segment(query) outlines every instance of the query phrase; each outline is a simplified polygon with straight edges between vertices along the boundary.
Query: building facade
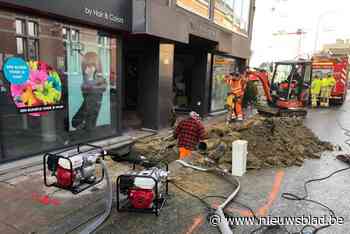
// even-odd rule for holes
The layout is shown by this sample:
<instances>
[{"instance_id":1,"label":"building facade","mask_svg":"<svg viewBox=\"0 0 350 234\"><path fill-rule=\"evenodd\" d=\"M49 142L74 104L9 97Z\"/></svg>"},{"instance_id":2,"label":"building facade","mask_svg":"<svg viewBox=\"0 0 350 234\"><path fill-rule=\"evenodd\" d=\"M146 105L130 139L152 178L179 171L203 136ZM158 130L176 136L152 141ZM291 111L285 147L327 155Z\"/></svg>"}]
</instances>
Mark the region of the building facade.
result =
<instances>
[{"instance_id":1,"label":"building facade","mask_svg":"<svg viewBox=\"0 0 350 234\"><path fill-rule=\"evenodd\" d=\"M344 39L337 39L335 43L325 44L324 44L321 52L328 53L338 54L345 55L350 55L350 39L342 40Z\"/></svg>"},{"instance_id":2,"label":"building facade","mask_svg":"<svg viewBox=\"0 0 350 234\"><path fill-rule=\"evenodd\" d=\"M156 130L169 126L170 113L173 108L179 112L197 111L204 116L224 109L224 99L227 92L223 79L224 74L243 68L250 56L250 46L255 0L105 0L97 2L92 0L60 1L48 1L0 0L0 34L2 39L0 46L0 163L43 153L81 143L113 138L128 134L129 130L145 128Z\"/></svg>"}]
</instances>

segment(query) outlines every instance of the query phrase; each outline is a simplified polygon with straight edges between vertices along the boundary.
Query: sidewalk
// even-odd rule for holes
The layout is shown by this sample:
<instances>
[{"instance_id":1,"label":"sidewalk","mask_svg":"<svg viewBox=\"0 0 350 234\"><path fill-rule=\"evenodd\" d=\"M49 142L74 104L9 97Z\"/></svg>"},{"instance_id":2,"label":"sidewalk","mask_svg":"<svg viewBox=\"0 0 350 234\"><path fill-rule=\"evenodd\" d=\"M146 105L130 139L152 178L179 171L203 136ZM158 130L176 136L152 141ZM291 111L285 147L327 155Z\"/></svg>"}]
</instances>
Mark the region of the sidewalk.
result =
<instances>
[{"instance_id":1,"label":"sidewalk","mask_svg":"<svg viewBox=\"0 0 350 234\"><path fill-rule=\"evenodd\" d=\"M85 191L78 195L74 195L69 192L52 187L49 188L44 186L42 171L42 165L37 165L34 167L28 168L19 172L14 176L7 177L1 174L0 185L0 234L18 234L29 233L34 234L48 233L53 234L70 233L74 233L80 228L81 224L87 223L97 216L104 212L104 183L99 184L96 188ZM170 187L171 198L168 205L161 212L161 216L157 218L154 215L142 215L136 214L118 213L114 207L112 211L112 215L108 222L104 225L103 231L97 233L138 233L136 224L147 226L148 222L152 223L157 219L157 225L142 233L159 233L160 230L167 231L167 225L174 222L178 219L184 220L188 217L187 221L179 223L177 228L173 227L172 233L182 233L192 222L192 217L204 212L202 204L197 201L193 207L193 198L171 185ZM170 165L170 170L174 177L174 170L183 172L181 181L186 189L200 196L205 196L209 194L216 194L226 195L233 190L231 185L212 175L207 175L206 173L196 172L190 169L180 169L175 162ZM107 157L106 161L114 184L117 176L131 169L131 165L127 163L117 163ZM218 116L216 117L208 117L204 122L206 126L215 124L223 120L226 116ZM111 225L115 228L112 221L118 218L118 223L122 223L119 230L108 231L108 226ZM169 134L169 129L165 129L158 134ZM186 209L192 206L191 210Z\"/></svg>"},{"instance_id":2,"label":"sidewalk","mask_svg":"<svg viewBox=\"0 0 350 234\"><path fill-rule=\"evenodd\" d=\"M71 233L76 233L84 223L87 223L97 216L104 212L104 192L105 182L92 189L85 191L80 194L74 195L69 192L55 188L49 188L44 186L43 179L41 170L0 183L0 211L0 234L19 234L28 233L35 234L48 233L52 234ZM167 230L166 226L178 218L190 217L203 212L203 207L200 203L188 212L187 207L192 206L193 198L182 191L173 186L169 185L170 189L170 198L166 207L161 211L161 215L157 217L153 214L118 213L113 206L111 219L103 226L113 225L113 220L117 220L121 223L120 227L123 233L137 233L138 225L143 225L147 226L148 222L153 222L157 219L157 230ZM200 196L205 196L209 194L217 194L219 190L223 196L233 190L232 186L214 175L183 168L174 161L169 167L173 177L174 175L180 186ZM118 175L131 169L131 165L126 163L116 163L110 159L106 159L113 182L115 182ZM178 229L171 233L181 233L186 226L190 224L191 219L187 219L189 223L178 224ZM119 233L119 230L109 231L105 230L97 233ZM151 226L145 233L156 231Z\"/></svg>"},{"instance_id":3,"label":"sidewalk","mask_svg":"<svg viewBox=\"0 0 350 234\"><path fill-rule=\"evenodd\" d=\"M81 224L100 213L104 212L104 202L103 198L104 192L104 183L97 186L97 188L89 190L75 196L69 192L52 187L45 187L43 180L42 171L37 171L5 181L0 182L0 233L4 234L21 233L65 233L71 231L76 226ZM120 173L129 170L129 166L121 164L117 164L111 160L107 160L108 163L112 169L114 178Z\"/></svg>"}]
</instances>

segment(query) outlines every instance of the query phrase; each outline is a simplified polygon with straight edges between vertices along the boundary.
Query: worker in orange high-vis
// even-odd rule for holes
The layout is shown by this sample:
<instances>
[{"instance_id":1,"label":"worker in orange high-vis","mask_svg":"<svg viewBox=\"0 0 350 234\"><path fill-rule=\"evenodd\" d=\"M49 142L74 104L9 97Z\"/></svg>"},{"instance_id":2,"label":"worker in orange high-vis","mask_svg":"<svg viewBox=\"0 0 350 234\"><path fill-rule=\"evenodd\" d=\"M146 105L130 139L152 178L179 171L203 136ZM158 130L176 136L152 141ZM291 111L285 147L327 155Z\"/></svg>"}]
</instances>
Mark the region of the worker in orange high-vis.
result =
<instances>
[{"instance_id":1,"label":"worker in orange high-vis","mask_svg":"<svg viewBox=\"0 0 350 234\"><path fill-rule=\"evenodd\" d=\"M229 75L225 76L225 81L227 85L228 85L230 89L230 93L228 93L226 106L227 105L229 111L227 120L228 122L238 119L236 120L242 121L243 119L243 115L242 104L245 86L245 74L244 72L240 74L238 73L230 73Z\"/></svg>"}]
</instances>

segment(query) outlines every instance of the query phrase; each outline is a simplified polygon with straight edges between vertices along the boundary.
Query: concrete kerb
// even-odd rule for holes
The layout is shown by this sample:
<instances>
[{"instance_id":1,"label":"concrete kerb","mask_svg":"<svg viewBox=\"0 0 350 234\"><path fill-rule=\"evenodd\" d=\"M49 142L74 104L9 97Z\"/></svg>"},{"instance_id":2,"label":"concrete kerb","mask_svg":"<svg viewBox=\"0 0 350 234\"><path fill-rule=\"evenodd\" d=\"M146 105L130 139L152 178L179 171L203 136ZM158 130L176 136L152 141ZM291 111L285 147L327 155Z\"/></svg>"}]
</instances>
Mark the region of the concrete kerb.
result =
<instances>
[{"instance_id":1,"label":"concrete kerb","mask_svg":"<svg viewBox=\"0 0 350 234\"><path fill-rule=\"evenodd\" d=\"M7 163L0 165L0 180L6 180L5 176L6 177L12 177L16 175L16 174L20 175L23 174L24 169L25 170L31 170L29 169L37 166L42 165L43 155L44 154L40 154L30 158ZM103 147L107 150L109 149L122 148L129 145L133 143L135 139L132 138L128 136L120 136L122 137L117 137L100 141L90 143L92 144ZM57 151L53 151L53 153L61 151L59 150ZM12 174L12 176L10 175L8 174Z\"/></svg>"}]
</instances>

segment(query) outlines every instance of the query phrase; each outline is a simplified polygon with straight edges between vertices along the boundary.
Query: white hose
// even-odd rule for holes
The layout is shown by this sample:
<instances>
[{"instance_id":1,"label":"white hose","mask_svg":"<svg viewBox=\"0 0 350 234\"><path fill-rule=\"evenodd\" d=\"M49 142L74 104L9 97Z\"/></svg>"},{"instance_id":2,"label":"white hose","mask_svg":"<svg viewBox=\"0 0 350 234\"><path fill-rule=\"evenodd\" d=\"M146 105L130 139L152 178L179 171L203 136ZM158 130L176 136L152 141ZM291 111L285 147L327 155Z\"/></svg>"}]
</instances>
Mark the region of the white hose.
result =
<instances>
[{"instance_id":1,"label":"white hose","mask_svg":"<svg viewBox=\"0 0 350 234\"><path fill-rule=\"evenodd\" d=\"M233 233L230 227L228 222L225 217L224 212L225 207L233 200L238 193L240 189L240 183L238 179L234 177L230 174L222 170L223 171L219 171L225 175L229 175L233 178L235 179L237 186L235 189L227 199L217 208L215 213L219 216L220 216L220 222L218 223L218 227L221 233L224 234L231 234ZM192 165L182 160L178 160L175 162L177 162L183 166L191 168L197 170L205 172L213 171L211 169L207 169Z\"/></svg>"},{"instance_id":2,"label":"white hose","mask_svg":"<svg viewBox=\"0 0 350 234\"><path fill-rule=\"evenodd\" d=\"M106 209L103 215L102 215L92 223L88 226L83 229L80 233L81 234L89 234L94 232L99 226L105 222L105 221L109 216L112 208L113 196L113 192L111 183L108 172L108 169L104 161L102 160L100 160L100 162L103 168L105 175L107 184L106 193L107 200L106 203Z\"/></svg>"},{"instance_id":3,"label":"white hose","mask_svg":"<svg viewBox=\"0 0 350 234\"><path fill-rule=\"evenodd\" d=\"M177 160L175 161L186 167L188 167L196 170L203 171L209 171L209 169L202 168L197 166L192 165L182 160Z\"/></svg>"}]
</instances>

